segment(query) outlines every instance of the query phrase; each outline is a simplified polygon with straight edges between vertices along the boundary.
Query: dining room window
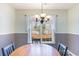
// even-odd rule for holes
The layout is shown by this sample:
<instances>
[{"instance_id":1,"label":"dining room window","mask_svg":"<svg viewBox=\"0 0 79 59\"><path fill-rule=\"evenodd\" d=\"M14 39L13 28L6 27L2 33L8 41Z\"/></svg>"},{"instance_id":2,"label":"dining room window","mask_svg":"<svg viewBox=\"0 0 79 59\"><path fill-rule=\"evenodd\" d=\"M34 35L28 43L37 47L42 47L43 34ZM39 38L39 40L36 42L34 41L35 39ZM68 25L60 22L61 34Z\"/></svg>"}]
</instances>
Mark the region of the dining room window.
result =
<instances>
[{"instance_id":1,"label":"dining room window","mask_svg":"<svg viewBox=\"0 0 79 59\"><path fill-rule=\"evenodd\" d=\"M26 22L27 23L25 27L26 31L28 34L28 43L53 43L54 45L55 41L55 31L56 27L55 29L56 19L56 15L53 15L50 19L46 20L42 21L44 20L38 19L37 19L33 16L25 16ZM27 28L26 29L26 27L27 27Z\"/></svg>"},{"instance_id":2,"label":"dining room window","mask_svg":"<svg viewBox=\"0 0 79 59\"><path fill-rule=\"evenodd\" d=\"M30 22L31 28L31 35L32 43L55 43L55 34L54 36L55 30L55 26L56 20L56 16L55 15L53 16L48 20L43 21L39 19L34 18L34 16L31 16L31 24ZM43 23L42 24L42 22L43 22Z\"/></svg>"}]
</instances>

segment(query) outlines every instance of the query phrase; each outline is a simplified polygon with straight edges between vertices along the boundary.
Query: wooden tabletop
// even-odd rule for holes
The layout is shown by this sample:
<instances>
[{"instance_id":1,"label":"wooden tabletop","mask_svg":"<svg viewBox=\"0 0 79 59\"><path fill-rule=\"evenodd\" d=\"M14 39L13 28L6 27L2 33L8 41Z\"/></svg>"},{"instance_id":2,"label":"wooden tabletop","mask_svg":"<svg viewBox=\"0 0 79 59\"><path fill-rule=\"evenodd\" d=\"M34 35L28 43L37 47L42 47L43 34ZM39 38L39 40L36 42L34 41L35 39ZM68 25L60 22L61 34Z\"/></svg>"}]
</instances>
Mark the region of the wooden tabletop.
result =
<instances>
[{"instance_id":1,"label":"wooden tabletop","mask_svg":"<svg viewBox=\"0 0 79 59\"><path fill-rule=\"evenodd\" d=\"M9 55L11 56L60 56L59 52L53 47L50 46L45 44L28 44L23 46L22 46L18 48L13 52Z\"/></svg>"}]
</instances>

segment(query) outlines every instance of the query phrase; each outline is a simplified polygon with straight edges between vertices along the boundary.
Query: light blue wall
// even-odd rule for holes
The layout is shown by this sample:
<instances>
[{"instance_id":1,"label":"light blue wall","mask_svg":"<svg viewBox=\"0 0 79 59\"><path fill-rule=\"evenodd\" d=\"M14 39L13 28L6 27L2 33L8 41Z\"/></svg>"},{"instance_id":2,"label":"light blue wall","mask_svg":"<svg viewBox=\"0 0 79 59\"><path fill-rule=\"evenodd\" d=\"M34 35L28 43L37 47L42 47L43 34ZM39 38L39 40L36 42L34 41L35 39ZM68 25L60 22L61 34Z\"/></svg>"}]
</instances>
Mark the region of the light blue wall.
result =
<instances>
[{"instance_id":1,"label":"light blue wall","mask_svg":"<svg viewBox=\"0 0 79 59\"><path fill-rule=\"evenodd\" d=\"M49 15L53 16L54 15L58 15L56 21L56 32L61 32L59 33L65 32L63 33L67 32L67 10L45 10L45 12ZM36 9L32 9L34 10L16 10L16 34L17 32L20 33L18 32L23 33L25 32L25 19L24 15L27 14L28 15L32 15L32 16L37 14L41 14L41 11Z\"/></svg>"}]
</instances>

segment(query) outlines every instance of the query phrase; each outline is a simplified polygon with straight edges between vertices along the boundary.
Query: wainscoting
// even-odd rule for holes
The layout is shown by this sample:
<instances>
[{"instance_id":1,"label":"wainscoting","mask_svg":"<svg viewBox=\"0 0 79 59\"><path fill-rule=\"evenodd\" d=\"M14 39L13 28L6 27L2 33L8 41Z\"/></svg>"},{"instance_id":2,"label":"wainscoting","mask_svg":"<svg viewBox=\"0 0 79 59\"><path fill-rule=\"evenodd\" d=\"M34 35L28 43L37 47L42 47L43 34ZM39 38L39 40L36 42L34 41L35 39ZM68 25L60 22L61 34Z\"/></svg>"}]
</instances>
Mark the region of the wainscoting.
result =
<instances>
[{"instance_id":1,"label":"wainscoting","mask_svg":"<svg viewBox=\"0 0 79 59\"><path fill-rule=\"evenodd\" d=\"M15 44L16 48L21 46L27 44L27 40L28 36L27 33L14 33L15 37Z\"/></svg>"},{"instance_id":2,"label":"wainscoting","mask_svg":"<svg viewBox=\"0 0 79 59\"><path fill-rule=\"evenodd\" d=\"M55 40L56 44L55 42L56 48L60 42L61 43L67 46L68 46L68 39L67 41L68 37L68 34L64 33L55 33Z\"/></svg>"},{"instance_id":3,"label":"wainscoting","mask_svg":"<svg viewBox=\"0 0 79 59\"><path fill-rule=\"evenodd\" d=\"M79 55L78 51L79 53L79 45L78 47L79 43L79 35L66 33L55 33L55 39L56 43L54 44L48 44L55 47L56 49L58 47L58 43L62 43L67 46L68 46L68 50L77 55ZM0 55L2 55L1 48L4 47L13 42L15 43L16 48L21 46L27 44L27 33L14 33L10 34L0 35Z\"/></svg>"},{"instance_id":4,"label":"wainscoting","mask_svg":"<svg viewBox=\"0 0 79 59\"><path fill-rule=\"evenodd\" d=\"M68 34L68 40L67 38L68 42L68 46L69 50L70 51L76 55L79 56L79 35L75 34Z\"/></svg>"},{"instance_id":5,"label":"wainscoting","mask_svg":"<svg viewBox=\"0 0 79 59\"><path fill-rule=\"evenodd\" d=\"M62 43L67 46L69 51L73 53L74 55L78 55L79 57L79 52L78 54L79 50L79 45L78 47L79 43L79 35L77 34L65 33L57 33L55 34L56 44L56 48L58 44L58 43Z\"/></svg>"}]
</instances>

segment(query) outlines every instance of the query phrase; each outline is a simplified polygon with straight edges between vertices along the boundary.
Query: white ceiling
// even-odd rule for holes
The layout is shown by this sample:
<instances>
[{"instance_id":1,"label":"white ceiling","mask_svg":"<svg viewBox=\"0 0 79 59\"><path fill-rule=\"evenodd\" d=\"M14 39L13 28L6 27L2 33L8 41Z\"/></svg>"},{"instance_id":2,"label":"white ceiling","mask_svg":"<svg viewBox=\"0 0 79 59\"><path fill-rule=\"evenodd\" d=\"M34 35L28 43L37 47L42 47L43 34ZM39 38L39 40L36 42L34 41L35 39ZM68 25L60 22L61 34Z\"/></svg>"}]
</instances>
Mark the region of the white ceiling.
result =
<instances>
[{"instance_id":1,"label":"white ceiling","mask_svg":"<svg viewBox=\"0 0 79 59\"><path fill-rule=\"evenodd\" d=\"M78 3L42 3L43 8L46 9L67 9L71 8L77 4ZM41 9L41 3L11 3L10 5L17 9Z\"/></svg>"}]
</instances>

